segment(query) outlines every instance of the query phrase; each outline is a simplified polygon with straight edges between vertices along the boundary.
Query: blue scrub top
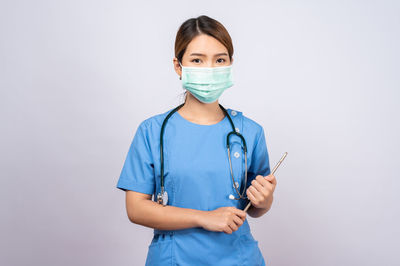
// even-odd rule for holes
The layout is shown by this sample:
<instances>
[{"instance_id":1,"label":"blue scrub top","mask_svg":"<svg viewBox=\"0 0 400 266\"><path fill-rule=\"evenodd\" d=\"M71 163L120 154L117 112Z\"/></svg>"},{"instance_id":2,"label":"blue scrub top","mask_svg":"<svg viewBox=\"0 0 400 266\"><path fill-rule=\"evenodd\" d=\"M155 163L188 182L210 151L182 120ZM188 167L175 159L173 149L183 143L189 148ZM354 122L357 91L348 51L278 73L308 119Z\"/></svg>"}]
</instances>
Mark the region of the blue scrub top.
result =
<instances>
[{"instance_id":1,"label":"blue scrub top","mask_svg":"<svg viewBox=\"0 0 400 266\"><path fill-rule=\"evenodd\" d=\"M167 121L164 131L164 185L169 197L167 205L207 211L216 209L220 207L233 206L243 210L249 200L229 200L230 193L238 197L232 181L226 144L226 135L233 130L227 117L214 125L202 125L190 122L176 112ZM231 265L266 265L258 245L258 241L254 239L246 217L245 222L232 234L210 231L198 227L179 230L162 230L154 229L154 235L148 248L146 265ZM155 201L157 193L161 191L160 158L160 132L163 120L175 107L165 112L145 119L138 127L128 152L116 187L122 190L130 190L152 195ZM253 120L245 116L239 111L226 108L236 128L245 138L247 146L247 161L248 167L247 188L251 185L251 181L258 175L270 175L269 159L263 127ZM230 140L232 168L235 180L240 185L239 192L243 191L245 175L244 154L241 144L241 139L235 135L231 135Z\"/></svg>"}]
</instances>

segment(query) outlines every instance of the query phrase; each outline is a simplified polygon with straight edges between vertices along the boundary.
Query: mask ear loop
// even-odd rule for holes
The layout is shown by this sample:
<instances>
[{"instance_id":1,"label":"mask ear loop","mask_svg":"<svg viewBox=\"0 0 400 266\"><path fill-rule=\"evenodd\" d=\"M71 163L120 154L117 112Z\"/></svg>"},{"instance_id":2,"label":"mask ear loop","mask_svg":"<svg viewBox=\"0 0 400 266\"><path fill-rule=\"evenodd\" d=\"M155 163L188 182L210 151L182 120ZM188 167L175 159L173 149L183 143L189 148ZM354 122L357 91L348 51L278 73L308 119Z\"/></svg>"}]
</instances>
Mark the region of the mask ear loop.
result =
<instances>
[{"instance_id":1,"label":"mask ear loop","mask_svg":"<svg viewBox=\"0 0 400 266\"><path fill-rule=\"evenodd\" d=\"M182 66L180 62L178 60L178 62L181 67L182 70ZM180 76L179 79L180 81L182 78L182 76Z\"/></svg>"}]
</instances>

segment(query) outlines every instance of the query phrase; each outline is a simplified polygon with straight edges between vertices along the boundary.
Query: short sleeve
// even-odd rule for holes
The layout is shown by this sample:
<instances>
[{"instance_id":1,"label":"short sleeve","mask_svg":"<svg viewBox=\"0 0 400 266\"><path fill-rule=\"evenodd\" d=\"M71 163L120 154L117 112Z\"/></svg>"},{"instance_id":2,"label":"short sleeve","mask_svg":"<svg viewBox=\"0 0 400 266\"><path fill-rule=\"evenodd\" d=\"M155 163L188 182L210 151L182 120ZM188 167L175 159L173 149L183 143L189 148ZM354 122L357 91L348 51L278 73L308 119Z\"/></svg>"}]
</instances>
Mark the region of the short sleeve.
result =
<instances>
[{"instance_id":1,"label":"short sleeve","mask_svg":"<svg viewBox=\"0 0 400 266\"><path fill-rule=\"evenodd\" d=\"M145 122L142 122L139 126L131 143L116 187L124 191L130 190L147 194L153 194L155 189L155 185L154 164L152 159L147 128Z\"/></svg>"},{"instance_id":2,"label":"short sleeve","mask_svg":"<svg viewBox=\"0 0 400 266\"><path fill-rule=\"evenodd\" d=\"M248 177L250 181L250 182L258 175L266 176L270 174L269 156L268 153L265 137L264 129L262 127L260 132L253 151L252 156L251 164L248 170Z\"/></svg>"}]
</instances>

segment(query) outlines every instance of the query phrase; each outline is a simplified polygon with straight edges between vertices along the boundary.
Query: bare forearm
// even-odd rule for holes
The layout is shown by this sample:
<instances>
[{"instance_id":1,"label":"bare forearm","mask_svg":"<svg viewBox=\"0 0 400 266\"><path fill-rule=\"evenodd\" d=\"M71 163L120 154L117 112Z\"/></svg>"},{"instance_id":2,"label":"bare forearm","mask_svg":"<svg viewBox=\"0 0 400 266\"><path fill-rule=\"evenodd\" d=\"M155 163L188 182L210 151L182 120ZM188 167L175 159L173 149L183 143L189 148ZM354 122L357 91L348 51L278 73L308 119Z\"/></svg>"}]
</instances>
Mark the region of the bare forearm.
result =
<instances>
[{"instance_id":1,"label":"bare forearm","mask_svg":"<svg viewBox=\"0 0 400 266\"><path fill-rule=\"evenodd\" d=\"M201 218L204 211L186 208L177 207L168 205L163 206L151 200L142 200L141 203L136 205L134 210L130 213L134 213L133 217L130 220L134 223L153 228L161 230L175 230L201 226Z\"/></svg>"}]
</instances>

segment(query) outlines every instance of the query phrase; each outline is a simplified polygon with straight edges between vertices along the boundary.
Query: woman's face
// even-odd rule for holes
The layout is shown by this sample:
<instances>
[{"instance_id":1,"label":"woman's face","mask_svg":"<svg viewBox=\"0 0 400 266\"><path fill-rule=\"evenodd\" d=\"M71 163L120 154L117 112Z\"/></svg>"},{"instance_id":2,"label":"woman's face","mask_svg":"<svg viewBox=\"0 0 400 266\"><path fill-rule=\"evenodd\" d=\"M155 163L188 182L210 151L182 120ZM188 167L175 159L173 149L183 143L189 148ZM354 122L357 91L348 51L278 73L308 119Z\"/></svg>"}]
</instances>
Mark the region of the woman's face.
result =
<instances>
[{"instance_id":1,"label":"woman's face","mask_svg":"<svg viewBox=\"0 0 400 266\"><path fill-rule=\"evenodd\" d=\"M225 46L216 39L206 34L202 34L197 36L190 42L185 51L183 55L181 64L184 66L197 67L211 67L228 66L234 61L232 57L232 62L229 60L229 56L228 51ZM176 73L181 77L181 69L177 58L174 58L174 65Z\"/></svg>"}]
</instances>

